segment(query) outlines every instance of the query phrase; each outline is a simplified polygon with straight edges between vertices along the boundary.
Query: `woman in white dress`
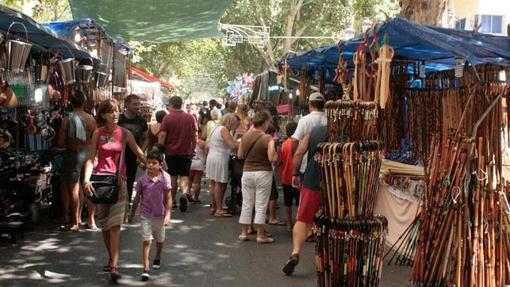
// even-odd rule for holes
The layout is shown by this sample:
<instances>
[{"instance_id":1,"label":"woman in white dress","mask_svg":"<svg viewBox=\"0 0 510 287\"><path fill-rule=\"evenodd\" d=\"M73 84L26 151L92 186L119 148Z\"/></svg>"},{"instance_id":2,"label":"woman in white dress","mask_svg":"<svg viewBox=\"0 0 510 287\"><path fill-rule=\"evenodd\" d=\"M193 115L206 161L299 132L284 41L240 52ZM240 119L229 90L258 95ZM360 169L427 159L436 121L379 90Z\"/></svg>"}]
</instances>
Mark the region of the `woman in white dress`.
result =
<instances>
[{"instance_id":1,"label":"woman in white dress","mask_svg":"<svg viewBox=\"0 0 510 287\"><path fill-rule=\"evenodd\" d=\"M239 124L240 120L235 114L229 113L222 117L220 124L218 125L211 131L209 143L208 142L209 151L207 155L206 166L206 176L211 182L211 187L210 191L212 199L212 214L217 217L230 217L233 215L223 212L222 205L223 199L229 178L229 174L228 170L229 166L229 157L232 150L237 151L238 145L230 133L236 130Z\"/></svg>"}]
</instances>

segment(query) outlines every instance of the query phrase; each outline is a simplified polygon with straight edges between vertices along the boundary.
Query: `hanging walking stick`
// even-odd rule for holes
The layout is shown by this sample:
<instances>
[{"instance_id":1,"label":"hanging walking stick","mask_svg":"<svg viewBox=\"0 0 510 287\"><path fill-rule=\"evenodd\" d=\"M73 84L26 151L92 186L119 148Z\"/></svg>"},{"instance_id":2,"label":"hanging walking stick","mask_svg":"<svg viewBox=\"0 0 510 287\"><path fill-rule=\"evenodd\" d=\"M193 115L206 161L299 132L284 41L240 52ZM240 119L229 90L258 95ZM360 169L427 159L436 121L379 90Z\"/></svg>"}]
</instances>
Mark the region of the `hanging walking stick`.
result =
<instances>
[{"instance_id":1,"label":"hanging walking stick","mask_svg":"<svg viewBox=\"0 0 510 287\"><path fill-rule=\"evenodd\" d=\"M387 100L389 96L390 88L390 79L389 81L391 70L391 61L394 56L394 52L393 48L389 46L387 39L386 44L381 47L379 51L379 58L377 59L378 67L378 74L376 88L376 102L380 104L381 109L385 109ZM388 36L385 37L388 39Z\"/></svg>"}]
</instances>

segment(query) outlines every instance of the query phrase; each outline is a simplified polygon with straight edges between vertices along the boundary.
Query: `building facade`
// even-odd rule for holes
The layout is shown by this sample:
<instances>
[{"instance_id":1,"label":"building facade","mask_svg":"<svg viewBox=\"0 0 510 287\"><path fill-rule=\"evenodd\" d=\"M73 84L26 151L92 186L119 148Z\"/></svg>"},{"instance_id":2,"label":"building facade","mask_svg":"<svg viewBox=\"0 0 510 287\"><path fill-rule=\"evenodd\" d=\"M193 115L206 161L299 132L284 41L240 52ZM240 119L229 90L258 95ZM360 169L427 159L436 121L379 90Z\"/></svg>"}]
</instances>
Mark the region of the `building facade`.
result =
<instances>
[{"instance_id":1,"label":"building facade","mask_svg":"<svg viewBox=\"0 0 510 287\"><path fill-rule=\"evenodd\" d=\"M508 35L508 31L510 22L510 0L455 0L453 6L453 13L455 16L455 28L465 30L471 30L480 25L478 32L485 33L489 33L501 35Z\"/></svg>"}]
</instances>

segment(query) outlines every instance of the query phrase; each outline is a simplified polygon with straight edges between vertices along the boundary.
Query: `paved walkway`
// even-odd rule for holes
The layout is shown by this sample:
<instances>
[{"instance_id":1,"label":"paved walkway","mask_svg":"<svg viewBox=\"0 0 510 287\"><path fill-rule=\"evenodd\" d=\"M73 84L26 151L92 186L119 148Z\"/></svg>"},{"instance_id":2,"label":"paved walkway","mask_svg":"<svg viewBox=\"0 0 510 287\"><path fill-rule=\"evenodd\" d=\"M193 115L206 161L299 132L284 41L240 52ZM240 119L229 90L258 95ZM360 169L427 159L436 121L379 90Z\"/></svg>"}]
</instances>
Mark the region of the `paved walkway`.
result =
<instances>
[{"instance_id":1,"label":"paved walkway","mask_svg":"<svg viewBox=\"0 0 510 287\"><path fill-rule=\"evenodd\" d=\"M257 245L254 240L240 243L237 239L239 228L236 218L216 218L209 215L208 201L204 200L204 205L192 205L187 213L174 212L171 226L167 231L167 240L162 259L162 269L152 272L150 282L139 282L139 275L142 268L141 261L141 244L138 224L123 226L122 239L122 252L120 258L120 270L123 276L120 283L126 286L173 286L220 287L237 286L270 287L275 286L310 287L316 285L315 270L313 261L314 243L307 243L301 256L301 264L297 267L295 275L290 277L284 276L281 269L291 250L291 235L285 227L269 226L268 230L274 235L276 242L268 245ZM109 275L100 271L107 260L100 232L84 231L77 233L62 233L41 227L26 234L24 240L15 245L0 240L0 286L80 286L109 286ZM407 281L409 269L395 266L384 266L383 276L381 286L411 286ZM283 219L283 208L279 208L279 216ZM204 194L203 198L207 199L208 195Z\"/></svg>"}]
</instances>

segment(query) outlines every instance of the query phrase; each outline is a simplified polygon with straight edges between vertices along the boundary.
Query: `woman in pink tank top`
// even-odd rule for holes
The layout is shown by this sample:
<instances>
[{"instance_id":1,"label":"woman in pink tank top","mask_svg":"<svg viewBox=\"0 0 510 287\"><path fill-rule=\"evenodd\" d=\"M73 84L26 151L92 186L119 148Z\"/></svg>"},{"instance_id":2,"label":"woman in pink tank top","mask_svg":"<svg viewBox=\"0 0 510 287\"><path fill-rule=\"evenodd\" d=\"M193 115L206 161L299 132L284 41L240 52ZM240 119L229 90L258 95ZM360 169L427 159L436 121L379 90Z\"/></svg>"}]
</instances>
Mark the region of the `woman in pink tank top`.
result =
<instances>
[{"instance_id":1,"label":"woman in pink tank top","mask_svg":"<svg viewBox=\"0 0 510 287\"><path fill-rule=\"evenodd\" d=\"M105 100L100 105L97 111L97 122L100 128L95 131L92 137L89 152L89 157L85 164L84 171L84 192L87 197L92 196L93 188L90 179L92 173L99 174L108 174L117 175L120 167L121 175L120 189L118 201L113 204L97 204L95 212L96 222L102 230L104 241L110 257L109 264L103 267L104 271L110 271L111 280L115 282L121 277L118 271L118 260L120 252L120 227L124 219L127 205L126 168L122 163L119 167L120 159L124 145L124 138L126 144L141 161L145 163L145 158L143 152L137 144L131 132L118 126L119 110L118 102L114 100ZM94 162L97 155L97 164L94 168Z\"/></svg>"}]
</instances>

